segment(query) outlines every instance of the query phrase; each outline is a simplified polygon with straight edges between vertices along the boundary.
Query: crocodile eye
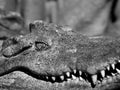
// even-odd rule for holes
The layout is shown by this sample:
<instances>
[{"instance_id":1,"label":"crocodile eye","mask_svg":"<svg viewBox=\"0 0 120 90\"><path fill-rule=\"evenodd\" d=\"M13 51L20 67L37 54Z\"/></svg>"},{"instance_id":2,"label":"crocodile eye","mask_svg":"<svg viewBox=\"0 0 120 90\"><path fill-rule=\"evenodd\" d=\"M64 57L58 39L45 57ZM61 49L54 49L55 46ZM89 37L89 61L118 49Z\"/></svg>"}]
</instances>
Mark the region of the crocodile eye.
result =
<instances>
[{"instance_id":1,"label":"crocodile eye","mask_svg":"<svg viewBox=\"0 0 120 90\"><path fill-rule=\"evenodd\" d=\"M50 47L47 43L43 42L35 42L36 50L39 51L43 51L49 49Z\"/></svg>"}]
</instances>

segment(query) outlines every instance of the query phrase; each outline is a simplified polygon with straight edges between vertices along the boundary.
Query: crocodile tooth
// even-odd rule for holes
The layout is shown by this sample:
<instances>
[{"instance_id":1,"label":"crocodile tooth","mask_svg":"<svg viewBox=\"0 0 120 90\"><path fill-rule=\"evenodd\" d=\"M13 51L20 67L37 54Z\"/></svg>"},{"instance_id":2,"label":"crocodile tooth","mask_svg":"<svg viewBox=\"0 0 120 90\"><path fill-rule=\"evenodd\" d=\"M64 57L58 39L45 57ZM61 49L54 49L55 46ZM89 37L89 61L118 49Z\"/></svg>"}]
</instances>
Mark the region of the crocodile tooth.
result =
<instances>
[{"instance_id":1,"label":"crocodile tooth","mask_svg":"<svg viewBox=\"0 0 120 90\"><path fill-rule=\"evenodd\" d=\"M82 73L83 72L79 71L79 75L82 75Z\"/></svg>"},{"instance_id":2,"label":"crocodile tooth","mask_svg":"<svg viewBox=\"0 0 120 90\"><path fill-rule=\"evenodd\" d=\"M105 76L105 71L103 69L101 72L102 77L104 78Z\"/></svg>"},{"instance_id":3,"label":"crocodile tooth","mask_svg":"<svg viewBox=\"0 0 120 90\"><path fill-rule=\"evenodd\" d=\"M66 73L67 77L70 77L70 72L68 72Z\"/></svg>"},{"instance_id":4,"label":"crocodile tooth","mask_svg":"<svg viewBox=\"0 0 120 90\"><path fill-rule=\"evenodd\" d=\"M120 63L120 60L117 61Z\"/></svg>"},{"instance_id":5,"label":"crocodile tooth","mask_svg":"<svg viewBox=\"0 0 120 90\"><path fill-rule=\"evenodd\" d=\"M80 80L85 80L81 77L79 77Z\"/></svg>"},{"instance_id":6,"label":"crocodile tooth","mask_svg":"<svg viewBox=\"0 0 120 90\"><path fill-rule=\"evenodd\" d=\"M107 76L108 80L110 77L111 76Z\"/></svg>"},{"instance_id":7,"label":"crocodile tooth","mask_svg":"<svg viewBox=\"0 0 120 90\"><path fill-rule=\"evenodd\" d=\"M92 77L91 77L94 84L96 83L97 79L97 75L92 75Z\"/></svg>"},{"instance_id":8,"label":"crocodile tooth","mask_svg":"<svg viewBox=\"0 0 120 90\"><path fill-rule=\"evenodd\" d=\"M77 79L77 77L73 75L72 74L72 79Z\"/></svg>"},{"instance_id":9,"label":"crocodile tooth","mask_svg":"<svg viewBox=\"0 0 120 90\"><path fill-rule=\"evenodd\" d=\"M63 80L64 80L64 76L60 76L60 79Z\"/></svg>"},{"instance_id":10,"label":"crocodile tooth","mask_svg":"<svg viewBox=\"0 0 120 90\"><path fill-rule=\"evenodd\" d=\"M120 75L120 70L116 68L116 70Z\"/></svg>"},{"instance_id":11,"label":"crocodile tooth","mask_svg":"<svg viewBox=\"0 0 120 90\"><path fill-rule=\"evenodd\" d=\"M112 76L116 76L114 75L116 74L112 73L111 72Z\"/></svg>"},{"instance_id":12,"label":"crocodile tooth","mask_svg":"<svg viewBox=\"0 0 120 90\"><path fill-rule=\"evenodd\" d=\"M77 71L77 70L75 68L73 71L75 75Z\"/></svg>"},{"instance_id":13,"label":"crocodile tooth","mask_svg":"<svg viewBox=\"0 0 120 90\"><path fill-rule=\"evenodd\" d=\"M68 78L67 80L68 82L72 80Z\"/></svg>"},{"instance_id":14,"label":"crocodile tooth","mask_svg":"<svg viewBox=\"0 0 120 90\"><path fill-rule=\"evenodd\" d=\"M115 64L111 64L111 65L114 71L115 67Z\"/></svg>"},{"instance_id":15,"label":"crocodile tooth","mask_svg":"<svg viewBox=\"0 0 120 90\"><path fill-rule=\"evenodd\" d=\"M47 81L48 80L48 76L46 76Z\"/></svg>"},{"instance_id":16,"label":"crocodile tooth","mask_svg":"<svg viewBox=\"0 0 120 90\"><path fill-rule=\"evenodd\" d=\"M107 66L107 70L109 71L110 70L110 66Z\"/></svg>"},{"instance_id":17,"label":"crocodile tooth","mask_svg":"<svg viewBox=\"0 0 120 90\"><path fill-rule=\"evenodd\" d=\"M52 79L54 82L56 78L53 76L52 75Z\"/></svg>"}]
</instances>

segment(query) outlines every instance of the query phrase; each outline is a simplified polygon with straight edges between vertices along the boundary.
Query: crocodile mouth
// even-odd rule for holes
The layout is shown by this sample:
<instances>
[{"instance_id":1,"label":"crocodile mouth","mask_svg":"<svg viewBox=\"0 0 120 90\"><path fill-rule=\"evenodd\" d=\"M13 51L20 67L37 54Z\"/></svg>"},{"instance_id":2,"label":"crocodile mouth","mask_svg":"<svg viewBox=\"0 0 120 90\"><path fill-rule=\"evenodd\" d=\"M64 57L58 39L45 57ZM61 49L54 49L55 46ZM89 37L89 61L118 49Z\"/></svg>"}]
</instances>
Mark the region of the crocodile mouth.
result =
<instances>
[{"instance_id":1,"label":"crocodile mouth","mask_svg":"<svg viewBox=\"0 0 120 90\"><path fill-rule=\"evenodd\" d=\"M113 82L116 78L120 76L120 60L116 60L115 62L110 64L105 67L104 68L104 69L98 71L94 74L91 74L86 71L83 71L78 69L74 69L68 72L64 72L61 74L57 75L49 74L51 73L45 74L40 74L34 71L31 71L29 68L21 66L14 67L10 70L9 71L4 73L5 74L0 74L0 76L2 76L6 74L10 74L8 73L15 71L20 71L24 72L30 76L32 76L32 77L37 79L38 80L39 80L52 83L52 84L57 83L64 83L64 82L66 83L70 81L72 82L74 81L80 83L86 83L87 85L89 84L92 88L96 88L95 87L108 84L109 82ZM18 55L23 52L31 48L31 46L27 46L21 47L17 49L13 50L15 51L13 53L12 51L13 48L15 48L18 46L14 46L12 49L10 48L10 50L8 46L8 48L4 48L7 49L3 52L3 56L8 58L14 56ZM7 52L11 50L10 54Z\"/></svg>"},{"instance_id":2,"label":"crocodile mouth","mask_svg":"<svg viewBox=\"0 0 120 90\"><path fill-rule=\"evenodd\" d=\"M72 70L69 72L63 72L62 74L58 75L53 75L48 73L46 74L38 74L37 72L33 71L32 71L28 68L20 66L15 67L8 71L9 72L5 72L5 73L0 75L1 76L6 75L4 74L9 74L10 72L17 71L21 71L38 80L44 81L45 82L49 82L53 84L57 83L61 84L59 83L64 83L64 82L66 83L72 81L70 82L85 83L88 85L88 84L93 88L100 86L103 86L109 83L112 83L113 81L118 82L114 80L118 80L116 79L120 77L120 60L118 60L114 63L110 64L107 66L106 66L104 70L100 70L96 72L98 73L94 74L89 74L88 72L79 70L77 69Z\"/></svg>"}]
</instances>

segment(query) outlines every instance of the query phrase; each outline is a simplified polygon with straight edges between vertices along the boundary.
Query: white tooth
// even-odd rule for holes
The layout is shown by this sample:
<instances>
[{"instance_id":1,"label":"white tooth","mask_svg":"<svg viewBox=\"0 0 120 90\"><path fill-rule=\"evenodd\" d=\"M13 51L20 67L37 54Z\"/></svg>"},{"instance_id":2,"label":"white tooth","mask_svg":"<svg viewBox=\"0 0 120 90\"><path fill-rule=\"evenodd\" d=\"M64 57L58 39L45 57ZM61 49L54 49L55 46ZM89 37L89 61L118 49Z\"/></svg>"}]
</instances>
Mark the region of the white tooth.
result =
<instances>
[{"instance_id":1,"label":"white tooth","mask_svg":"<svg viewBox=\"0 0 120 90\"><path fill-rule=\"evenodd\" d=\"M115 69L115 64L111 64L112 68Z\"/></svg>"},{"instance_id":2,"label":"white tooth","mask_svg":"<svg viewBox=\"0 0 120 90\"><path fill-rule=\"evenodd\" d=\"M96 83L97 79L97 75L93 75L92 78L94 85Z\"/></svg>"},{"instance_id":3,"label":"white tooth","mask_svg":"<svg viewBox=\"0 0 120 90\"><path fill-rule=\"evenodd\" d=\"M110 70L110 66L107 66L107 70Z\"/></svg>"},{"instance_id":4,"label":"white tooth","mask_svg":"<svg viewBox=\"0 0 120 90\"><path fill-rule=\"evenodd\" d=\"M60 76L61 80L64 80L64 76Z\"/></svg>"},{"instance_id":5,"label":"white tooth","mask_svg":"<svg viewBox=\"0 0 120 90\"><path fill-rule=\"evenodd\" d=\"M73 75L72 74L72 79L77 79L77 77Z\"/></svg>"},{"instance_id":6,"label":"white tooth","mask_svg":"<svg viewBox=\"0 0 120 90\"><path fill-rule=\"evenodd\" d=\"M55 77L52 77L52 80L55 81Z\"/></svg>"},{"instance_id":7,"label":"white tooth","mask_svg":"<svg viewBox=\"0 0 120 90\"><path fill-rule=\"evenodd\" d=\"M81 77L79 77L80 80L85 80Z\"/></svg>"},{"instance_id":8,"label":"white tooth","mask_svg":"<svg viewBox=\"0 0 120 90\"><path fill-rule=\"evenodd\" d=\"M101 72L102 77L105 77L105 71L103 69Z\"/></svg>"},{"instance_id":9,"label":"white tooth","mask_svg":"<svg viewBox=\"0 0 120 90\"><path fill-rule=\"evenodd\" d=\"M110 77L111 76L107 76L108 80Z\"/></svg>"},{"instance_id":10,"label":"white tooth","mask_svg":"<svg viewBox=\"0 0 120 90\"><path fill-rule=\"evenodd\" d=\"M71 79L67 79L67 81L71 81Z\"/></svg>"},{"instance_id":11,"label":"white tooth","mask_svg":"<svg viewBox=\"0 0 120 90\"><path fill-rule=\"evenodd\" d=\"M82 73L83 72L79 71L79 75L82 75Z\"/></svg>"},{"instance_id":12,"label":"white tooth","mask_svg":"<svg viewBox=\"0 0 120 90\"><path fill-rule=\"evenodd\" d=\"M116 68L116 70L120 75L120 70Z\"/></svg>"},{"instance_id":13,"label":"white tooth","mask_svg":"<svg viewBox=\"0 0 120 90\"><path fill-rule=\"evenodd\" d=\"M120 63L120 60L117 61Z\"/></svg>"},{"instance_id":14,"label":"white tooth","mask_svg":"<svg viewBox=\"0 0 120 90\"><path fill-rule=\"evenodd\" d=\"M75 75L77 71L75 70L73 70L73 71Z\"/></svg>"},{"instance_id":15,"label":"white tooth","mask_svg":"<svg viewBox=\"0 0 120 90\"><path fill-rule=\"evenodd\" d=\"M48 76L46 76L46 79L48 79Z\"/></svg>"},{"instance_id":16,"label":"white tooth","mask_svg":"<svg viewBox=\"0 0 120 90\"><path fill-rule=\"evenodd\" d=\"M112 73L111 72L112 76L116 76L114 75L116 74Z\"/></svg>"},{"instance_id":17,"label":"white tooth","mask_svg":"<svg viewBox=\"0 0 120 90\"><path fill-rule=\"evenodd\" d=\"M68 72L66 73L67 77L70 77L70 72Z\"/></svg>"}]
</instances>

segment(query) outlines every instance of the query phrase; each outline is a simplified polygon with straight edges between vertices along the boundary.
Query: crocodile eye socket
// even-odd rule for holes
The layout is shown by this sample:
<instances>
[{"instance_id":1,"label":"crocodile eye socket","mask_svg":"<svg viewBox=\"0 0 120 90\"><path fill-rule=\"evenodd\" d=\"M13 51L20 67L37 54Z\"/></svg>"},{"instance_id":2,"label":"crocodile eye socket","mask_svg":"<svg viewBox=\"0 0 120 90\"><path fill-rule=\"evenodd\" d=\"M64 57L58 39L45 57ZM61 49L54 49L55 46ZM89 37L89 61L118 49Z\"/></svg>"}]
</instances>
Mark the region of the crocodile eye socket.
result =
<instances>
[{"instance_id":1,"label":"crocodile eye socket","mask_svg":"<svg viewBox=\"0 0 120 90\"><path fill-rule=\"evenodd\" d=\"M39 51L44 51L50 48L50 47L47 43L41 42L35 42L36 50Z\"/></svg>"}]
</instances>

